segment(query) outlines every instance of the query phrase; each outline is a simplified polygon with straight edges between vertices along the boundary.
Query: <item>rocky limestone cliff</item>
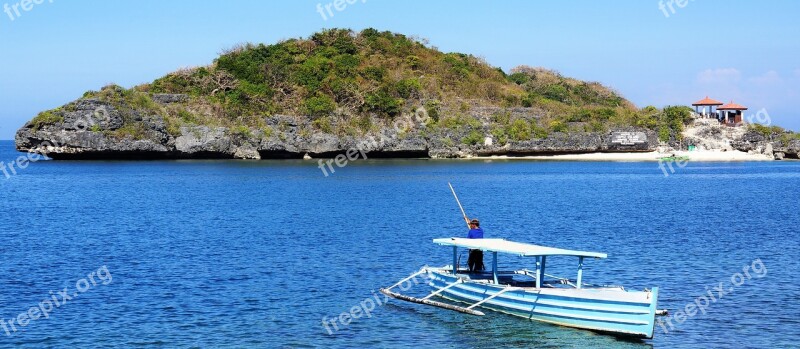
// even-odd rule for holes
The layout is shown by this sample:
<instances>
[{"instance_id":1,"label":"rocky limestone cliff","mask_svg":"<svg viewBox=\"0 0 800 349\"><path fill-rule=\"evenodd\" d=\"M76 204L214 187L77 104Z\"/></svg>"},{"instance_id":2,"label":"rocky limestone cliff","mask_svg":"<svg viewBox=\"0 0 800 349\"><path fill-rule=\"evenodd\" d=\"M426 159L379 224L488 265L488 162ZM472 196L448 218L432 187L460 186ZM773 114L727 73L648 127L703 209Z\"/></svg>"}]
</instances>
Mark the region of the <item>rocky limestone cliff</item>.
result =
<instances>
[{"instance_id":1,"label":"rocky limestone cliff","mask_svg":"<svg viewBox=\"0 0 800 349\"><path fill-rule=\"evenodd\" d=\"M534 108L512 108L474 107L468 113L482 124L479 141L469 144L459 141L467 138L470 131L468 127L447 129L431 126L423 112L415 115L405 115L389 124L381 124L381 120L372 120L379 127L362 135L345 135L314 131L309 118L280 115L264 117L264 121L271 133L267 134L258 129L234 130L222 127L196 126L182 126L177 135L172 135L162 117L135 111L126 116L133 119L141 126L134 135L120 136L114 132L124 126L124 115L112 104L93 99L81 99L58 111L64 119L55 123L40 125L31 120L15 134L18 150L44 153L55 159L299 159L306 157L333 157L350 149L363 150L370 158L464 158L476 156L507 155L512 156L604 152L653 151L658 146L657 135L651 130L632 128L613 129L606 132L553 133L539 139L500 142L491 135L489 125L493 114L503 112L515 118L538 118ZM186 96L176 95L153 95L153 100L164 105L180 102Z\"/></svg>"},{"instance_id":2,"label":"rocky limestone cliff","mask_svg":"<svg viewBox=\"0 0 800 349\"><path fill-rule=\"evenodd\" d=\"M800 148L800 140L788 138L775 134L765 135L745 126L739 127L729 127L722 125L715 120L709 119L697 119L683 132L684 140L677 146L684 148L689 145L695 145L698 150L743 151L752 154L763 154L778 160L789 158L797 159Z\"/></svg>"}]
</instances>

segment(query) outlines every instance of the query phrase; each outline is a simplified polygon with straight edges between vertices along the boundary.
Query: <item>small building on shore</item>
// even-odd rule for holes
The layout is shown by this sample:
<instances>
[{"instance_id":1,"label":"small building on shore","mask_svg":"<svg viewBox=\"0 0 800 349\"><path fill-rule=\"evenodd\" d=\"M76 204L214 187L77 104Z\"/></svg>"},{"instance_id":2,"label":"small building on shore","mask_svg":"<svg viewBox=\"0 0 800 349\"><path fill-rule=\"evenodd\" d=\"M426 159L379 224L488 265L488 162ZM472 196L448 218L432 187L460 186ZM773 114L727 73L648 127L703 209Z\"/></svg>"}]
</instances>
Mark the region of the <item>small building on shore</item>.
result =
<instances>
[{"instance_id":1,"label":"small building on shore","mask_svg":"<svg viewBox=\"0 0 800 349\"><path fill-rule=\"evenodd\" d=\"M749 108L735 103L732 100L730 103L723 105L716 109L722 113L721 122L729 126L739 126L743 124L743 112Z\"/></svg>"},{"instance_id":2,"label":"small building on shore","mask_svg":"<svg viewBox=\"0 0 800 349\"><path fill-rule=\"evenodd\" d=\"M696 114L700 117L717 119L722 124L729 126L739 126L743 124L743 112L749 108L733 102L726 104L710 98L707 95L705 98L692 104L695 108Z\"/></svg>"},{"instance_id":3,"label":"small building on shore","mask_svg":"<svg viewBox=\"0 0 800 349\"><path fill-rule=\"evenodd\" d=\"M722 102L711 99L707 96L705 98L692 104L695 108L696 113L703 116L709 118L716 117L718 118L717 114L714 110L715 107L722 106L723 104ZM702 112L700 109L702 106Z\"/></svg>"}]
</instances>

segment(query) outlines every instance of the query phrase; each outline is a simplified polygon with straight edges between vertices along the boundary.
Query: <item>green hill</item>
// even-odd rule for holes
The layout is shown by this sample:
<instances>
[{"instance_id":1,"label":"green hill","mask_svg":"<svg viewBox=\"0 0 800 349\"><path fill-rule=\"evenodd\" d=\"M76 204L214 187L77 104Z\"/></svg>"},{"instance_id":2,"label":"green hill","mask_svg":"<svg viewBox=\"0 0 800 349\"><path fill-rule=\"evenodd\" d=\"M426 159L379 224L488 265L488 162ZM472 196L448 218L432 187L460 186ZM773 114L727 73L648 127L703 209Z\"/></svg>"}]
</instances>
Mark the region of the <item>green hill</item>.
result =
<instances>
[{"instance_id":1,"label":"green hill","mask_svg":"<svg viewBox=\"0 0 800 349\"><path fill-rule=\"evenodd\" d=\"M345 29L329 29L301 39L291 39L272 44L242 44L224 52L208 66L181 69L151 82L128 89L114 85L84 93L83 97L54 110L42 112L17 132L17 149L46 149L45 142L60 144L53 156L64 158L114 158L123 152L131 157L241 157L245 158L294 157L305 153L320 156L334 154L370 137L386 140L373 150L402 156L459 157L480 154L516 154L625 150L612 145L610 131L633 130L647 134L647 145L639 150L653 149L658 141L679 144L684 125L691 120L689 107L637 108L615 91L598 83L575 80L548 69L520 66L506 72L471 54L441 52L420 39L369 28L358 33ZM421 113L426 116L422 125L417 123L398 128L393 125Z\"/></svg>"},{"instance_id":2,"label":"green hill","mask_svg":"<svg viewBox=\"0 0 800 349\"><path fill-rule=\"evenodd\" d=\"M158 112L165 115L171 131L176 135L180 126L196 124L237 128L264 128L261 116L278 114L310 116L318 128L325 129L329 118L345 118L355 130L339 130L364 132L371 126L365 116L373 115L388 120L423 106L437 122L447 125L442 119L456 117L474 106L489 106L505 108L523 107L540 109L544 117L526 125L500 123L492 133L522 140L534 133L581 131L600 131L612 126L639 126L653 128L658 126L657 118L639 113L633 105L614 91L597 83L567 78L554 71L523 66L513 69L510 75L472 55L457 53L443 53L427 45L421 40L394 33L367 29L359 33L343 29L332 29L317 33L306 39L291 39L273 45L255 44L240 45L224 53L209 66L179 70L148 84L135 87L130 93L139 106L153 106L142 93L188 94L191 98L186 104ZM88 93L85 97L113 98L101 93Z\"/></svg>"}]
</instances>

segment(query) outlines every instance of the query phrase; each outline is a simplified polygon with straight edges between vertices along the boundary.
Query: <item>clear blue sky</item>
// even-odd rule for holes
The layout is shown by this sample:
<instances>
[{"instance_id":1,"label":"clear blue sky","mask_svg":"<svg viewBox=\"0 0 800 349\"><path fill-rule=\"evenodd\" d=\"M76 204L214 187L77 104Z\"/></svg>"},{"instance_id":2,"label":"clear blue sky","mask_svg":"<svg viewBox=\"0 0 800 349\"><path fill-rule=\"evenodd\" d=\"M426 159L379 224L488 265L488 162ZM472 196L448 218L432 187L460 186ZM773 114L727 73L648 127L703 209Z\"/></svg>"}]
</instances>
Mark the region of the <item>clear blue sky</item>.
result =
<instances>
[{"instance_id":1,"label":"clear blue sky","mask_svg":"<svg viewBox=\"0 0 800 349\"><path fill-rule=\"evenodd\" d=\"M333 1L284 0L280 1L190 1L186 0L94 1L45 0L27 11L18 5L18 18L13 7L21 0L0 0L9 6L11 14L0 14L0 139L12 139L17 128L40 111L53 108L80 97L83 92L113 82L127 87L150 81L183 66L208 65L223 48L242 42L272 43L280 39L307 36L323 28L344 27L358 30L369 27L424 37L441 50L463 52L484 57L489 63L507 70L519 64L549 67L576 78L598 81L614 88L641 107L648 105L688 104L707 95L726 102L732 100L750 107L751 114L765 107L774 124L800 131L800 26L796 18L800 11L799 1L689 0L684 8L664 0L665 10L659 10L659 0L570 1L490 1L358 0L325 20L317 10L317 4L326 5Z\"/></svg>"}]
</instances>

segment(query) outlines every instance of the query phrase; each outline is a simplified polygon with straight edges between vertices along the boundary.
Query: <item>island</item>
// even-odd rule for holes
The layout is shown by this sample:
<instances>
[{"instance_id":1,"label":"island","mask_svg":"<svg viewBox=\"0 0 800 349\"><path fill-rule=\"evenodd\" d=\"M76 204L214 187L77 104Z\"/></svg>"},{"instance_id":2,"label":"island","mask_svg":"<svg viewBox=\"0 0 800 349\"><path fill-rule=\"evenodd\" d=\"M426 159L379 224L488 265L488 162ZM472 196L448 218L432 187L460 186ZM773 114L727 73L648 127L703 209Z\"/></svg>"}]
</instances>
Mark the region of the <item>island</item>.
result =
<instances>
[{"instance_id":1,"label":"island","mask_svg":"<svg viewBox=\"0 0 800 349\"><path fill-rule=\"evenodd\" d=\"M471 54L443 53L420 38L370 28L357 32L347 29L327 29L304 38L286 40L273 44L243 44L225 51L208 66L181 69L149 83L129 88L113 85L85 93L81 98L55 109L41 112L17 131L15 139L17 150L40 153L57 160L130 159L291 159L332 158L348 152L358 152L368 158L467 158L482 157L581 156L587 154L642 154L641 159L690 150L742 153L760 159L798 158L800 135L777 127L744 122L721 123L687 106L647 107L639 108L603 84L577 80L548 69L520 66L506 72Z\"/></svg>"}]
</instances>

